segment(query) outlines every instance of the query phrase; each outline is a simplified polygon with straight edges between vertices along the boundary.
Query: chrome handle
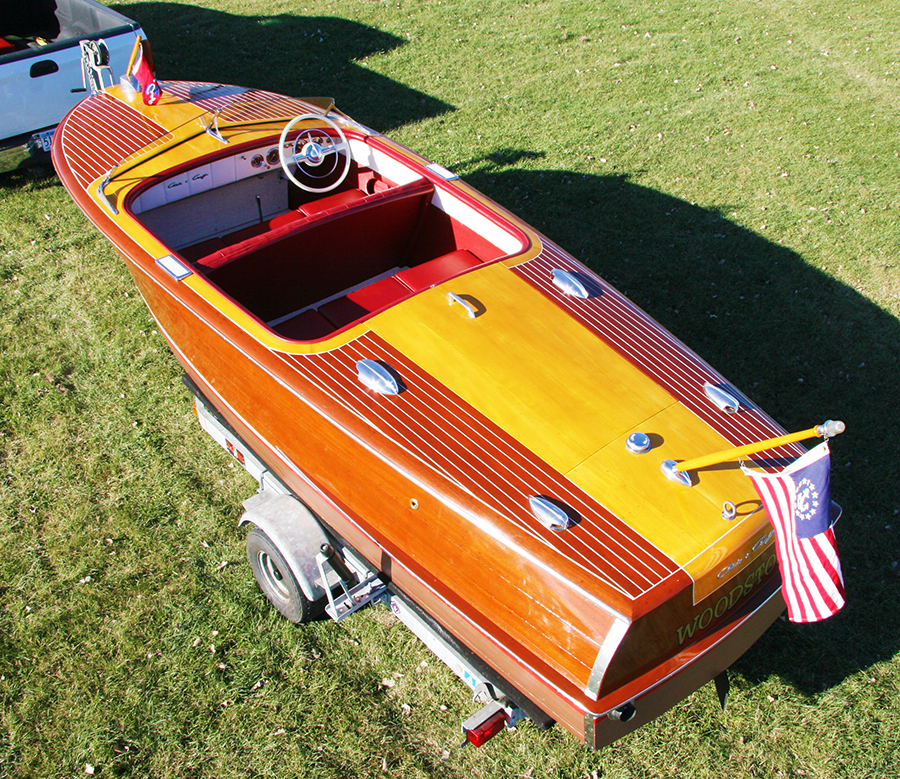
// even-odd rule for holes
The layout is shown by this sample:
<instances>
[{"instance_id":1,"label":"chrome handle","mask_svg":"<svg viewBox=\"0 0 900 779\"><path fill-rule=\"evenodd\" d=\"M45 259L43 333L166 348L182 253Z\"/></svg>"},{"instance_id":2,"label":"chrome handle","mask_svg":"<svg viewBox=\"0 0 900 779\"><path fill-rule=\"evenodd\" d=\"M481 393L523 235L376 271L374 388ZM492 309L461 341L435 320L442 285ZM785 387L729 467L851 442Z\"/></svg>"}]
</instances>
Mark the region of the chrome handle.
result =
<instances>
[{"instance_id":1,"label":"chrome handle","mask_svg":"<svg viewBox=\"0 0 900 779\"><path fill-rule=\"evenodd\" d=\"M476 318L477 314L475 307L471 303L455 293L449 292L447 294L448 304L452 306L453 302L460 304L467 312L468 318Z\"/></svg>"}]
</instances>

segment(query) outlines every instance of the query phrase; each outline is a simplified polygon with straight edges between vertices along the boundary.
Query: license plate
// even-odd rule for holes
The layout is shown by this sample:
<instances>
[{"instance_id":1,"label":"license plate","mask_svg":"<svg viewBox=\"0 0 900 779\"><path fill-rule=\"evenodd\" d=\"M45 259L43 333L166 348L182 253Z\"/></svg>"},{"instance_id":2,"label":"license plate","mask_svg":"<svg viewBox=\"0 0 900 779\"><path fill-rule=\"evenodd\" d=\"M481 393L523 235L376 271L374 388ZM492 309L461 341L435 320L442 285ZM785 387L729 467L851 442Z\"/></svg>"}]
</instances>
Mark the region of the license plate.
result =
<instances>
[{"instance_id":1,"label":"license plate","mask_svg":"<svg viewBox=\"0 0 900 779\"><path fill-rule=\"evenodd\" d=\"M54 134L55 129L52 129L36 133L33 137L36 146L39 145L42 151L49 153L51 150L52 139Z\"/></svg>"}]
</instances>

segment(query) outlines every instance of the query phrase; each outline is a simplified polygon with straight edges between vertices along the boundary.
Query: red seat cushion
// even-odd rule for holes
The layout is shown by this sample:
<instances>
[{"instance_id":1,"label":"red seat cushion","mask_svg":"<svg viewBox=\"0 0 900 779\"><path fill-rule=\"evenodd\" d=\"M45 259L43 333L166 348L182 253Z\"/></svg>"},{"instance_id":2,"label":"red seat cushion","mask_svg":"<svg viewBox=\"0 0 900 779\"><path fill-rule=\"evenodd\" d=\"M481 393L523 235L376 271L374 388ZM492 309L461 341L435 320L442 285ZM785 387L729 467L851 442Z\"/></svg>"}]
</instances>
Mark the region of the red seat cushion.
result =
<instances>
[{"instance_id":1,"label":"red seat cushion","mask_svg":"<svg viewBox=\"0 0 900 779\"><path fill-rule=\"evenodd\" d=\"M357 189L351 189L329 195L301 206L299 208L304 214L310 215L336 207L349 205L365 197L364 193Z\"/></svg>"},{"instance_id":2,"label":"red seat cushion","mask_svg":"<svg viewBox=\"0 0 900 779\"><path fill-rule=\"evenodd\" d=\"M254 224L242 229L227 234L221 237L213 238L180 250L182 256L191 261L196 262L228 246L232 246L281 226L291 224L305 218L304 213L297 211L289 211L266 222ZM211 260L208 267L215 267L215 261Z\"/></svg>"},{"instance_id":3,"label":"red seat cushion","mask_svg":"<svg viewBox=\"0 0 900 779\"><path fill-rule=\"evenodd\" d=\"M304 213L298 210L293 210L272 218L268 223L270 230L286 224L291 224L305 217Z\"/></svg>"},{"instance_id":4,"label":"red seat cushion","mask_svg":"<svg viewBox=\"0 0 900 779\"><path fill-rule=\"evenodd\" d=\"M367 285L349 293L346 297L370 311L375 311L385 307L408 295L408 290L393 277L389 277Z\"/></svg>"},{"instance_id":5,"label":"red seat cushion","mask_svg":"<svg viewBox=\"0 0 900 779\"><path fill-rule=\"evenodd\" d=\"M377 282L369 284L346 295L331 301L319 307L319 312L338 327L342 327L368 314L388 306L409 294L409 290L392 277L388 277Z\"/></svg>"},{"instance_id":6,"label":"red seat cushion","mask_svg":"<svg viewBox=\"0 0 900 779\"><path fill-rule=\"evenodd\" d=\"M467 250L458 250L422 264L397 273L395 277L413 291L418 291L435 285L481 263L477 257Z\"/></svg>"}]
</instances>

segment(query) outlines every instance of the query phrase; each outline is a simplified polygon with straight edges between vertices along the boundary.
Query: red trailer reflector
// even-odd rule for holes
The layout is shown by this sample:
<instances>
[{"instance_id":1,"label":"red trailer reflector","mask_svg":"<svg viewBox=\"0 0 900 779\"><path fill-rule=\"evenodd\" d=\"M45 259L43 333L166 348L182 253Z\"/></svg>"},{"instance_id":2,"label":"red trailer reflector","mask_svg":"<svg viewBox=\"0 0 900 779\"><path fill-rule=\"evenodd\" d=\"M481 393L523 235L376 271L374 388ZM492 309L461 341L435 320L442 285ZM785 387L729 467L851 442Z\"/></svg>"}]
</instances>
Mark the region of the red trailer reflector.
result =
<instances>
[{"instance_id":1,"label":"red trailer reflector","mask_svg":"<svg viewBox=\"0 0 900 779\"><path fill-rule=\"evenodd\" d=\"M230 441L226 440L226 446L227 450L241 465L245 465L245 459L242 451Z\"/></svg>"},{"instance_id":2,"label":"red trailer reflector","mask_svg":"<svg viewBox=\"0 0 900 779\"><path fill-rule=\"evenodd\" d=\"M462 724L462 730L468 742L474 746L479 747L506 727L509 721L509 717L503 706L498 701L492 701Z\"/></svg>"}]
</instances>

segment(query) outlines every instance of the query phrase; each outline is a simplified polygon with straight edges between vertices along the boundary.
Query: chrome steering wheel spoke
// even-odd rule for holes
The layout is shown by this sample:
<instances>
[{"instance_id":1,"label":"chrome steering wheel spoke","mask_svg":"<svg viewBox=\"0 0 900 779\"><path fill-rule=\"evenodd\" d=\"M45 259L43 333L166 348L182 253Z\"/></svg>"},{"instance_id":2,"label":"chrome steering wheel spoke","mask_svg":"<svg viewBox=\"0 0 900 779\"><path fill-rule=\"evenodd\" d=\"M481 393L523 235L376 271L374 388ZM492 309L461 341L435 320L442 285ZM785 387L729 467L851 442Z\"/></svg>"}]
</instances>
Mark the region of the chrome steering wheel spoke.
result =
<instances>
[{"instance_id":1,"label":"chrome steering wheel spoke","mask_svg":"<svg viewBox=\"0 0 900 779\"><path fill-rule=\"evenodd\" d=\"M282 167L289 180L302 189L314 193L328 192L340 185L348 175L351 159L350 146L343 132L336 122L322 115L314 114L303 114L290 121L282 132L279 145L279 156ZM297 125L308 120L326 124L327 130L320 127L302 128L291 143L287 137Z\"/></svg>"}]
</instances>

